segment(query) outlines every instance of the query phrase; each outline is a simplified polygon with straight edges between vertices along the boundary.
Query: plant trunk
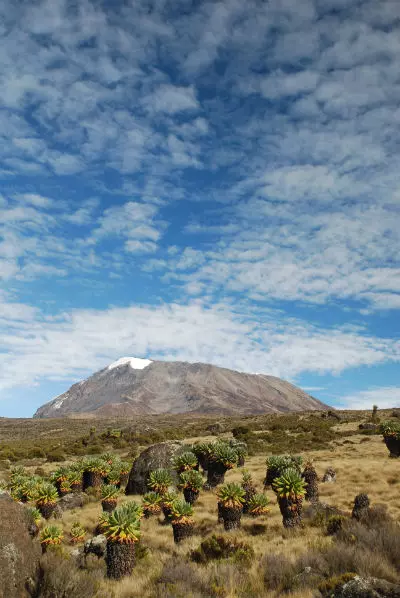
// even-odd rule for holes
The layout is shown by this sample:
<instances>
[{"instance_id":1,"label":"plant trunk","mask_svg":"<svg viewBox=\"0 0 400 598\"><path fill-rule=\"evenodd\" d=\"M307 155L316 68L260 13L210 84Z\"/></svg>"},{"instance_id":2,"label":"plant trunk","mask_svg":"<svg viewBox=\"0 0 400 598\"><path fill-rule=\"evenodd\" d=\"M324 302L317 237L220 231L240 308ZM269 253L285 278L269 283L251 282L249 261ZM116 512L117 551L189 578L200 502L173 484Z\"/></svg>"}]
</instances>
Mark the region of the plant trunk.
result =
<instances>
[{"instance_id":1,"label":"plant trunk","mask_svg":"<svg viewBox=\"0 0 400 598\"><path fill-rule=\"evenodd\" d=\"M390 455L388 455L392 458L396 458L400 457L400 439L390 436L385 436L384 439L386 446L388 448Z\"/></svg>"},{"instance_id":2,"label":"plant trunk","mask_svg":"<svg viewBox=\"0 0 400 598\"><path fill-rule=\"evenodd\" d=\"M264 486L267 487L272 486L273 483L276 478L279 477L280 473L277 467L268 467L266 472L266 476L264 482Z\"/></svg>"},{"instance_id":3,"label":"plant trunk","mask_svg":"<svg viewBox=\"0 0 400 598\"><path fill-rule=\"evenodd\" d=\"M307 484L306 489L305 500L314 503L318 502L319 498L318 483L318 475L313 467L306 467L302 473L302 477Z\"/></svg>"},{"instance_id":4,"label":"plant trunk","mask_svg":"<svg viewBox=\"0 0 400 598\"><path fill-rule=\"evenodd\" d=\"M194 504L197 500L199 495L199 491L198 490L194 490L190 488L186 488L183 490L183 494L186 502L190 504Z\"/></svg>"},{"instance_id":5,"label":"plant trunk","mask_svg":"<svg viewBox=\"0 0 400 598\"><path fill-rule=\"evenodd\" d=\"M225 521L224 520L222 514L222 506L220 502L217 503L218 513L218 523L221 524Z\"/></svg>"},{"instance_id":6,"label":"plant trunk","mask_svg":"<svg viewBox=\"0 0 400 598\"><path fill-rule=\"evenodd\" d=\"M245 491L245 494L243 508L243 514L247 514L248 512L249 507L249 503L251 499L257 492L255 487L251 485L247 485L249 486L242 486Z\"/></svg>"},{"instance_id":7,"label":"plant trunk","mask_svg":"<svg viewBox=\"0 0 400 598\"><path fill-rule=\"evenodd\" d=\"M198 458L199 465L202 469L204 474L206 472L207 472L209 464L208 457L199 455Z\"/></svg>"},{"instance_id":8,"label":"plant trunk","mask_svg":"<svg viewBox=\"0 0 400 598\"><path fill-rule=\"evenodd\" d=\"M82 492L82 482L73 482L71 485L71 492L74 493L78 493Z\"/></svg>"},{"instance_id":9,"label":"plant trunk","mask_svg":"<svg viewBox=\"0 0 400 598\"><path fill-rule=\"evenodd\" d=\"M162 510L165 518L164 522L167 523L171 523L172 509L172 507L168 505L162 505Z\"/></svg>"},{"instance_id":10,"label":"plant trunk","mask_svg":"<svg viewBox=\"0 0 400 598\"><path fill-rule=\"evenodd\" d=\"M121 579L122 577L130 575L135 565L135 543L124 544L108 540L107 542L105 559L107 568L107 577L117 580Z\"/></svg>"},{"instance_id":11,"label":"plant trunk","mask_svg":"<svg viewBox=\"0 0 400 598\"><path fill-rule=\"evenodd\" d=\"M284 527L289 528L293 528L301 525L302 498L293 499L287 498L278 498L279 506L282 515Z\"/></svg>"},{"instance_id":12,"label":"plant trunk","mask_svg":"<svg viewBox=\"0 0 400 598\"><path fill-rule=\"evenodd\" d=\"M179 543L187 538L191 537L193 535L194 525L193 523L185 523L183 524L178 521L172 523L174 542Z\"/></svg>"},{"instance_id":13,"label":"plant trunk","mask_svg":"<svg viewBox=\"0 0 400 598\"><path fill-rule=\"evenodd\" d=\"M242 507L226 507L221 504L220 508L220 512L223 519L224 529L227 531L240 528L242 511Z\"/></svg>"},{"instance_id":14,"label":"plant trunk","mask_svg":"<svg viewBox=\"0 0 400 598\"><path fill-rule=\"evenodd\" d=\"M245 463L245 458L246 457L242 456L240 457L239 457L237 465L239 466L237 467L244 467Z\"/></svg>"},{"instance_id":15,"label":"plant trunk","mask_svg":"<svg viewBox=\"0 0 400 598\"><path fill-rule=\"evenodd\" d=\"M42 515L46 520L50 519L51 516L54 512L57 506L57 503L53 502L55 503L41 503L37 504L37 507Z\"/></svg>"},{"instance_id":16,"label":"plant trunk","mask_svg":"<svg viewBox=\"0 0 400 598\"><path fill-rule=\"evenodd\" d=\"M117 487L124 487L127 485L129 476L129 473L122 473L120 477L119 486Z\"/></svg>"},{"instance_id":17,"label":"plant trunk","mask_svg":"<svg viewBox=\"0 0 400 598\"><path fill-rule=\"evenodd\" d=\"M224 483L224 478L227 468L223 464L219 463L210 462L208 465L207 480L207 484L210 488L214 488L219 485Z\"/></svg>"},{"instance_id":18,"label":"plant trunk","mask_svg":"<svg viewBox=\"0 0 400 598\"><path fill-rule=\"evenodd\" d=\"M83 474L83 490L85 491L87 488L92 487L100 487L103 483L103 478L101 474L97 472L88 471L84 471Z\"/></svg>"},{"instance_id":19,"label":"plant trunk","mask_svg":"<svg viewBox=\"0 0 400 598\"><path fill-rule=\"evenodd\" d=\"M117 504L117 499L105 499L101 501L103 511L107 512L111 512L116 508Z\"/></svg>"}]
</instances>

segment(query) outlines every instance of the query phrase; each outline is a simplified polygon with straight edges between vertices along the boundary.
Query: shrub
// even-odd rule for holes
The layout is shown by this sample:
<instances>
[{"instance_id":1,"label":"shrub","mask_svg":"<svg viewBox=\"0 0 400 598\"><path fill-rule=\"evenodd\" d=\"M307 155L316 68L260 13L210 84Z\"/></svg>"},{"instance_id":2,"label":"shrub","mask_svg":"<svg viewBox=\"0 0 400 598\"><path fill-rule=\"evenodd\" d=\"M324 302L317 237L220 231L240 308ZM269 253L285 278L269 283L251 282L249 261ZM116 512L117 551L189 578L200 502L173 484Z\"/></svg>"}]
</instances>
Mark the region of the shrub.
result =
<instances>
[{"instance_id":1,"label":"shrub","mask_svg":"<svg viewBox=\"0 0 400 598\"><path fill-rule=\"evenodd\" d=\"M50 462L62 462L66 460L66 456L64 452L60 449L56 449L51 451L47 452L47 460Z\"/></svg>"},{"instance_id":2,"label":"shrub","mask_svg":"<svg viewBox=\"0 0 400 598\"><path fill-rule=\"evenodd\" d=\"M336 589L341 586L355 577L355 573L345 573L338 576L334 576L323 582L319 584L318 589L324 598L327 598L333 595Z\"/></svg>"},{"instance_id":3,"label":"shrub","mask_svg":"<svg viewBox=\"0 0 400 598\"><path fill-rule=\"evenodd\" d=\"M40 565L38 589L37 595L41 598L67 598L71 597L90 598L109 598L109 593L100 590L100 574L97 578L95 574L77 569L73 560L64 556L48 553L41 560Z\"/></svg>"},{"instance_id":4,"label":"shrub","mask_svg":"<svg viewBox=\"0 0 400 598\"><path fill-rule=\"evenodd\" d=\"M269 590L281 592L292 589L294 585L294 579L296 572L296 567L288 558L283 555L276 555L272 554L263 556L260 562L259 567L260 572L263 576L265 587Z\"/></svg>"},{"instance_id":5,"label":"shrub","mask_svg":"<svg viewBox=\"0 0 400 598\"><path fill-rule=\"evenodd\" d=\"M203 541L197 549L193 550L190 554L190 558L195 562L204 564L213 560L230 559L239 562L251 562L254 557L254 551L252 547L245 542L240 541L234 538L230 538L214 535Z\"/></svg>"}]
</instances>

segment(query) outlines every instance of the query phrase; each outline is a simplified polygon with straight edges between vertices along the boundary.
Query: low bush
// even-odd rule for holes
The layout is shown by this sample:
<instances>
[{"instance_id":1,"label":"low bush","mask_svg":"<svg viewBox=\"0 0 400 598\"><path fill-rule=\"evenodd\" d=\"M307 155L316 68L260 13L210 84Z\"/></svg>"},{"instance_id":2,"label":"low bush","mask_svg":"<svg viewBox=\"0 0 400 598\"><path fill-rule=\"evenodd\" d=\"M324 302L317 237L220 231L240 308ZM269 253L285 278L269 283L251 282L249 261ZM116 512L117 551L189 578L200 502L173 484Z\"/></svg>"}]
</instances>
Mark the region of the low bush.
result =
<instances>
[{"instance_id":1,"label":"low bush","mask_svg":"<svg viewBox=\"0 0 400 598\"><path fill-rule=\"evenodd\" d=\"M77 568L73 560L65 556L58 554L50 553L42 557L40 564L37 598L68 598L75 596L81 598L109 598L110 594L100 590L100 583L102 576L102 570L97 573L84 571Z\"/></svg>"},{"instance_id":2,"label":"low bush","mask_svg":"<svg viewBox=\"0 0 400 598\"><path fill-rule=\"evenodd\" d=\"M213 535L201 543L198 549L192 551L190 556L193 561L203 564L213 560L230 559L234 560L236 562L250 562L254 557L254 551L252 547L245 542L238 541L237 539Z\"/></svg>"},{"instance_id":3,"label":"low bush","mask_svg":"<svg viewBox=\"0 0 400 598\"><path fill-rule=\"evenodd\" d=\"M47 460L50 462L62 462L66 460L66 455L61 449L57 449L47 453Z\"/></svg>"}]
</instances>

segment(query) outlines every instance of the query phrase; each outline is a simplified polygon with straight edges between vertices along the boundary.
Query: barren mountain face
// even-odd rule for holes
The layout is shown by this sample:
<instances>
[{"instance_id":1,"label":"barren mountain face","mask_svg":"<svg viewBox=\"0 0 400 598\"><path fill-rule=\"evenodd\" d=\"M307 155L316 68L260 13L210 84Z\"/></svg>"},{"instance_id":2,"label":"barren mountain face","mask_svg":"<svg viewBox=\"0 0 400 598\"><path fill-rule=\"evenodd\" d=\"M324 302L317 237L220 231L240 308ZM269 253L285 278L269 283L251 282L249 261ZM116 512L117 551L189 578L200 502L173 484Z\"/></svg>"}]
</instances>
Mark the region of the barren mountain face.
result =
<instances>
[{"instance_id":1,"label":"barren mountain face","mask_svg":"<svg viewBox=\"0 0 400 598\"><path fill-rule=\"evenodd\" d=\"M203 363L171 362L154 361L131 358L122 358L83 381L73 385L69 390L38 409L34 417L59 417L64 415L93 413L106 416L174 413L215 414L233 415L327 409L327 406L288 382L272 376L241 373Z\"/></svg>"}]
</instances>

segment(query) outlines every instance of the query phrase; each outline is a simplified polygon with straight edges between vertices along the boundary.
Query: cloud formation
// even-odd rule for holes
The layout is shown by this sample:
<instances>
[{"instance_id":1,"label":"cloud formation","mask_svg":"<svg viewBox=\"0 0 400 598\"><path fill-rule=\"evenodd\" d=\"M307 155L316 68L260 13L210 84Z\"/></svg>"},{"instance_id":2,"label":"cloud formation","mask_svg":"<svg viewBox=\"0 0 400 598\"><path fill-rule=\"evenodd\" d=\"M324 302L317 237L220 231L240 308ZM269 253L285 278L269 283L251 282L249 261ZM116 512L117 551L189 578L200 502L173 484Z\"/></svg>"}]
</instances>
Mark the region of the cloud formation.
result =
<instances>
[{"instance_id":1,"label":"cloud formation","mask_svg":"<svg viewBox=\"0 0 400 598\"><path fill-rule=\"evenodd\" d=\"M269 371L292 377L307 371L338 372L368 364L386 364L397 358L397 312L400 308L400 180L400 86L397 68L400 54L400 5L392 0L316 0L224 1L199 3L134 1L98 4L92 1L49 0L27 3L0 1L0 89L0 181L0 278L4 285L2 300L7 387L25 371L27 385L35 378L26 347L34 353L38 377L79 375L81 362L85 371L128 352L211 361L249 371ZM105 339L100 328L121 330L125 318L136 320L137 328L127 326L127 333ZM62 339L62 355L54 358L55 339ZM379 332L381 313L393 323ZM342 326L354 322L364 327L350 331ZM277 324L262 319L270 309ZM89 342L96 335L97 350Z\"/></svg>"}]
</instances>

